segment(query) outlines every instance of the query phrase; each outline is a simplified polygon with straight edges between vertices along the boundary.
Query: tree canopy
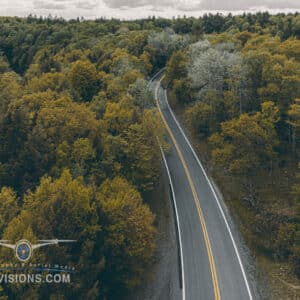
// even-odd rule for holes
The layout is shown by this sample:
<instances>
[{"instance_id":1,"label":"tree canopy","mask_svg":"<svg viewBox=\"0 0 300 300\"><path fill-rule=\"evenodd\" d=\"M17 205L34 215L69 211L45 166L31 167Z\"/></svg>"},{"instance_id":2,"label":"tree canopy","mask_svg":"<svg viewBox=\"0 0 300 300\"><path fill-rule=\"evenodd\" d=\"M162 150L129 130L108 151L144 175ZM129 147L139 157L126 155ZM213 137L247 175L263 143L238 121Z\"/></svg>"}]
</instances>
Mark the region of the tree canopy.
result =
<instances>
[{"instance_id":1,"label":"tree canopy","mask_svg":"<svg viewBox=\"0 0 300 300\"><path fill-rule=\"evenodd\" d=\"M153 259L155 248L155 227L154 216L147 203L160 178L160 151L157 138L163 142L165 133L148 87L148 79L159 69L166 67L165 83L171 96L177 99L189 127L198 138L209 146L212 167L236 180L244 181L264 172L283 172L288 163L297 166L299 155L299 117L300 77L299 58L300 17L298 13L271 15L265 11L254 14L233 15L206 14L198 18L151 18L128 21L99 19L93 20L76 19L68 21L58 17L0 17L0 223L1 239L16 241L24 237L33 242L40 239L62 238L78 239L78 243L37 251L34 261L75 264L80 270L71 286L4 286L0 297L35 299L118 299L139 284ZM295 273L300 274L299 248L296 244L299 228L298 220L290 220L288 225L279 220L274 226L270 250L275 255L295 262ZM0 249L0 262L14 260L10 251ZM298 199L299 184L295 175L290 197ZM254 206L255 221L261 225L259 212L266 208Z\"/></svg>"}]
</instances>

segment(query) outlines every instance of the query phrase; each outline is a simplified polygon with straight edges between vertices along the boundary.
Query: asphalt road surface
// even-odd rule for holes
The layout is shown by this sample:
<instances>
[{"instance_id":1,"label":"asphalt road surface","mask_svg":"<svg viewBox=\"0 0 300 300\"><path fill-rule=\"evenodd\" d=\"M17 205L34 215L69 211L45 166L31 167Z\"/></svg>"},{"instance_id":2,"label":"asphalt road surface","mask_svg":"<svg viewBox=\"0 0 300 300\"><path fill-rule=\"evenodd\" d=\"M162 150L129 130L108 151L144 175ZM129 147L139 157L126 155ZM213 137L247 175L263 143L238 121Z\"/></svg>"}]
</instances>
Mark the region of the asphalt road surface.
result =
<instances>
[{"instance_id":1,"label":"asphalt road surface","mask_svg":"<svg viewBox=\"0 0 300 300\"><path fill-rule=\"evenodd\" d=\"M160 85L163 73L159 73L151 82L149 86L154 93L159 109L168 132L172 150L166 156L166 161L169 171L169 178L172 185L177 211L177 219L180 235L179 245L182 258L181 264L182 268L182 299L195 300L247 300L258 299L253 291L242 250L236 239L236 233L234 229L227 210L202 166L198 158L179 124L168 103L166 91Z\"/></svg>"}]
</instances>

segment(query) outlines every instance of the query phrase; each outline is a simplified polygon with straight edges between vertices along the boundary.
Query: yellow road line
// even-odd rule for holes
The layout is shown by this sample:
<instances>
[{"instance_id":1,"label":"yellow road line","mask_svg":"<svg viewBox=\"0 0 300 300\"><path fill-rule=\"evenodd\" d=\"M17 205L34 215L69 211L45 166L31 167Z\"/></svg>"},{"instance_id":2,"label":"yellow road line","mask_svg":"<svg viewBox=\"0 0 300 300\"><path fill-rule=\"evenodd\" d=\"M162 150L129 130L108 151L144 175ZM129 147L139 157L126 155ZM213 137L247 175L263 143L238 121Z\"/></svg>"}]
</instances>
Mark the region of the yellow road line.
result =
<instances>
[{"instance_id":1,"label":"yellow road line","mask_svg":"<svg viewBox=\"0 0 300 300\"><path fill-rule=\"evenodd\" d=\"M214 260L211 246L204 217L203 212L201 208L199 199L196 190L186 163L181 151L175 138L160 108L158 101L158 89L159 85L156 86L155 92L155 96L157 104L158 109L164 124L170 136L178 154L184 168L190 187L192 191L194 201L196 205L198 214L204 237L206 247L208 256L211 273L214 291L215 300L221 300L220 292L219 288L217 275ZM159 80L160 83L164 76Z\"/></svg>"}]
</instances>

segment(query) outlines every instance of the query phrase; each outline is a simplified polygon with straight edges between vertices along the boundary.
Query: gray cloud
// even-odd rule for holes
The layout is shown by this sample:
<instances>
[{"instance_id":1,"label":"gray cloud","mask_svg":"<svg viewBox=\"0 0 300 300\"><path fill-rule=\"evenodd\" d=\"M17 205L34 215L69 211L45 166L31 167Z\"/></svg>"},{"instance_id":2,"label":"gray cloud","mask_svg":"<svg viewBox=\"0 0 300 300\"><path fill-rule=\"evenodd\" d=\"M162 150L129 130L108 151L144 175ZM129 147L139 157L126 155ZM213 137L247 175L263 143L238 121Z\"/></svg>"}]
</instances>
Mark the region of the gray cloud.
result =
<instances>
[{"instance_id":1,"label":"gray cloud","mask_svg":"<svg viewBox=\"0 0 300 300\"><path fill-rule=\"evenodd\" d=\"M276 0L272 0L274 1L269 1L268 5L266 6L270 9L287 9L292 8L299 9L300 7L300 2L297 0L288 0L284 1ZM263 5L263 3L260 4Z\"/></svg>"},{"instance_id":2,"label":"gray cloud","mask_svg":"<svg viewBox=\"0 0 300 300\"><path fill-rule=\"evenodd\" d=\"M59 10L70 9L68 8L74 7L80 9L88 10L96 8L99 4L98 0L83 1L73 0L36 0L32 3L34 4L34 8L38 9Z\"/></svg>"},{"instance_id":3,"label":"gray cloud","mask_svg":"<svg viewBox=\"0 0 300 300\"><path fill-rule=\"evenodd\" d=\"M89 9L93 9L97 7L98 7L99 3L97 0L95 1L82 1L76 2L75 7L77 8L89 10Z\"/></svg>"},{"instance_id":4,"label":"gray cloud","mask_svg":"<svg viewBox=\"0 0 300 300\"><path fill-rule=\"evenodd\" d=\"M179 4L178 9L186 11L195 10L215 10L234 11L251 10L260 8L271 9L281 9L300 8L300 2L297 0L248 0L244 1L236 0L227 1L217 0L201 0L203 1L198 1L191 4Z\"/></svg>"},{"instance_id":5,"label":"gray cloud","mask_svg":"<svg viewBox=\"0 0 300 300\"><path fill-rule=\"evenodd\" d=\"M103 1L108 7L113 8L119 8L124 7L133 8L147 6L151 6L156 8L159 7L175 7L176 5L176 0L128 0L103 0Z\"/></svg>"},{"instance_id":6,"label":"gray cloud","mask_svg":"<svg viewBox=\"0 0 300 300\"><path fill-rule=\"evenodd\" d=\"M0 15L13 16L17 15L22 16L26 16L30 14L34 14L47 16L49 13L67 18L73 18L79 16L83 16L87 18L95 18L100 16L104 16L125 19L145 18L149 16L154 15L170 18L177 15L198 16L209 11L213 12L218 11L225 13L231 11L235 14L245 11L249 11L268 10L272 13L283 12L294 12L300 10L300 0L0 0Z\"/></svg>"},{"instance_id":7,"label":"gray cloud","mask_svg":"<svg viewBox=\"0 0 300 300\"><path fill-rule=\"evenodd\" d=\"M111 8L116 8L125 7L132 8L146 6L151 6L154 8L169 7L184 11L203 10L218 10L229 11L250 10L258 8L273 9L296 9L300 8L300 0L233 0L229 1L219 0L191 0L187 1L183 0L120 0L102 0L106 5Z\"/></svg>"},{"instance_id":8,"label":"gray cloud","mask_svg":"<svg viewBox=\"0 0 300 300\"><path fill-rule=\"evenodd\" d=\"M51 10L53 9L58 10L62 10L66 9L66 8L65 4L56 4L51 1L52 2L37 0L33 2L34 8L39 9L46 9ZM55 0L58 2L60 1Z\"/></svg>"}]
</instances>

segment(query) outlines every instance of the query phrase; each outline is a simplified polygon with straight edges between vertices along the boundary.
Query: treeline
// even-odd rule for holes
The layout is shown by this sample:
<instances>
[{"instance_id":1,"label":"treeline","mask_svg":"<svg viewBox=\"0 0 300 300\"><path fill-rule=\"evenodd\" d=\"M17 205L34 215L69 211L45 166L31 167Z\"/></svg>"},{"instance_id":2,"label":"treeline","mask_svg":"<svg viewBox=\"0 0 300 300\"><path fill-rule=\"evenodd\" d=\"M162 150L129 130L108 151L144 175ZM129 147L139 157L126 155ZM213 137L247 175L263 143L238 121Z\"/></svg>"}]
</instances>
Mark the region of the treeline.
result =
<instances>
[{"instance_id":1,"label":"treeline","mask_svg":"<svg viewBox=\"0 0 300 300\"><path fill-rule=\"evenodd\" d=\"M300 122L300 41L294 32L284 38L279 31L274 37L268 25L263 33L254 33L247 30L239 32L229 31L224 33L208 35L185 48L174 53L168 62L165 82L171 91L170 96L175 97L184 114L185 122L194 136L207 151L209 161L227 196L238 208L242 223L250 241L262 252L277 260L290 262L296 274L300 277L300 252L299 235L300 231L299 214L300 186L298 166L300 151L299 127Z\"/></svg>"},{"instance_id":2,"label":"treeline","mask_svg":"<svg viewBox=\"0 0 300 300\"><path fill-rule=\"evenodd\" d=\"M268 12L260 12L255 14L232 15L212 14L206 14L200 18L189 17L168 19L152 17L152 18L130 21L122 21L115 19L107 20L102 18L92 21L77 18L73 20L67 21L61 18L51 17L45 18L33 16L26 18L16 18L4 17L0 18L0 51L4 52L12 68L17 72L23 74L32 62L37 52L47 46L51 54L55 53L62 47L67 47L71 44L78 49L83 49L92 48L95 42L100 38L110 34L132 31L152 31L163 30L168 27L178 34L192 35L194 39L198 39L204 34L228 32L239 32L246 31L254 33L265 33L278 36L284 40L291 36L300 37L300 31L299 27L300 21L300 16L298 13L285 15L285 14L270 15ZM143 45L144 41L141 39L136 46L139 50Z\"/></svg>"}]
</instances>

